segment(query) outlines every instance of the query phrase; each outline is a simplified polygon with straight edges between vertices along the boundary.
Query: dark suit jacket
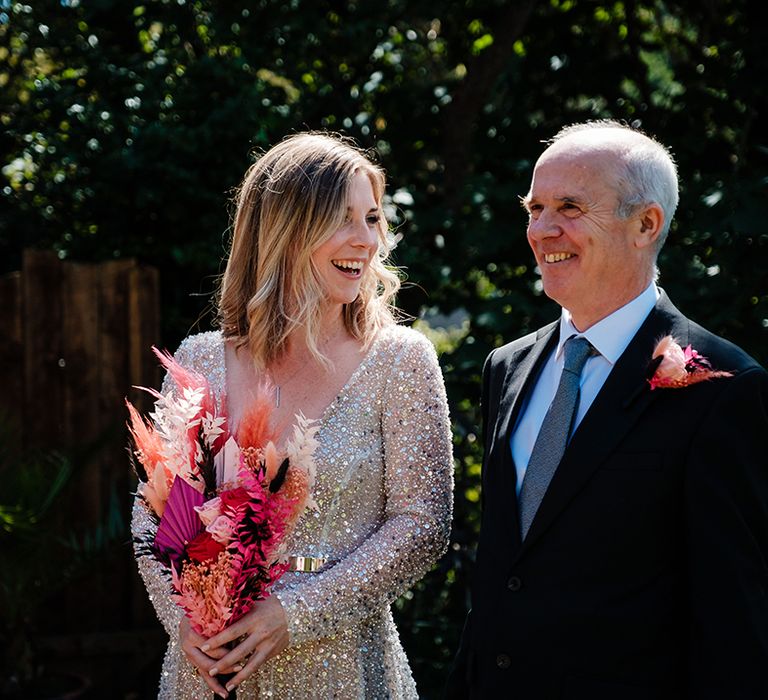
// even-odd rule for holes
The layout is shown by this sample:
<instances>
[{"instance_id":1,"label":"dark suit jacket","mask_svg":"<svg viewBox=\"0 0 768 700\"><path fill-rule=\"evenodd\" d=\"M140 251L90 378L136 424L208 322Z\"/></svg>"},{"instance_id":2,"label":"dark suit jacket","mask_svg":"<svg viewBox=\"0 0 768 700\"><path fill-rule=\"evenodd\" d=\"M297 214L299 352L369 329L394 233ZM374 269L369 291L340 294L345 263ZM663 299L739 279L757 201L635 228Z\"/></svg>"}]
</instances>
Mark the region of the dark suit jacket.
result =
<instances>
[{"instance_id":1,"label":"dark suit jacket","mask_svg":"<svg viewBox=\"0 0 768 700\"><path fill-rule=\"evenodd\" d=\"M557 323L493 351L485 365L482 400L485 437L482 525L472 586L472 607L446 694L451 698L534 700L768 699L768 460L763 439L768 438L768 373L740 349L688 320L663 295L618 362L574 434L523 543L520 539L509 438L524 399L557 339ZM733 371L733 375L680 389L650 389L646 379L653 346L665 334L672 334L684 348L689 343L718 369Z\"/></svg>"}]
</instances>

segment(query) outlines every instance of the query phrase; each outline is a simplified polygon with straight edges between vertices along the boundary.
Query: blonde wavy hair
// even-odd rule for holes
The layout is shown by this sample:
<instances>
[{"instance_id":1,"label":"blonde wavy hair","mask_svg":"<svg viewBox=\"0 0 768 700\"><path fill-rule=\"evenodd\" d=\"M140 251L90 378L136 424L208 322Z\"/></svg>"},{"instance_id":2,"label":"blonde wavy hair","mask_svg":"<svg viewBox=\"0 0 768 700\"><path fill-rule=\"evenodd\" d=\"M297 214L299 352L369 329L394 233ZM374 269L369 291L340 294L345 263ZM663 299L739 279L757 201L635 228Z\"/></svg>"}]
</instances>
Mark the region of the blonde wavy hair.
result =
<instances>
[{"instance_id":1,"label":"blonde wavy hair","mask_svg":"<svg viewBox=\"0 0 768 700\"><path fill-rule=\"evenodd\" d=\"M350 141L332 134L308 132L290 136L269 150L248 169L235 197L234 230L226 268L221 280L218 297L218 319L224 338L234 339L236 348L247 347L257 367L266 368L286 351L289 335L301 333L312 356L325 368L331 365L318 346L324 291L311 255L343 225L346 217L350 184L355 173L364 172L371 182L375 199L380 206L385 188L385 173ZM378 223L379 248L363 277L358 297L343 309L344 324L350 334L367 346L381 328L395 322L394 298L400 286L399 276L385 264L394 244L383 212Z\"/></svg>"}]
</instances>

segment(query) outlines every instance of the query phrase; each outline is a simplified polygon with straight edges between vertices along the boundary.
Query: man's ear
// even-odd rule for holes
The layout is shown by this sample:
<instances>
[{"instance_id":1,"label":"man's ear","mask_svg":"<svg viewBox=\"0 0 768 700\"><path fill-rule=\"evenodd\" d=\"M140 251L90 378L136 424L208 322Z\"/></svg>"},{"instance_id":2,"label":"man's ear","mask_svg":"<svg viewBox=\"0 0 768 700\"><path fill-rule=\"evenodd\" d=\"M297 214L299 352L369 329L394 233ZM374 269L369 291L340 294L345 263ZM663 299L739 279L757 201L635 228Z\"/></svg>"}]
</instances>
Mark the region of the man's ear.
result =
<instances>
[{"instance_id":1,"label":"man's ear","mask_svg":"<svg viewBox=\"0 0 768 700\"><path fill-rule=\"evenodd\" d=\"M634 243L636 248L645 248L656 244L661 232L665 219L664 213L660 205L653 203L643 208L637 216L639 222L635 232Z\"/></svg>"}]
</instances>

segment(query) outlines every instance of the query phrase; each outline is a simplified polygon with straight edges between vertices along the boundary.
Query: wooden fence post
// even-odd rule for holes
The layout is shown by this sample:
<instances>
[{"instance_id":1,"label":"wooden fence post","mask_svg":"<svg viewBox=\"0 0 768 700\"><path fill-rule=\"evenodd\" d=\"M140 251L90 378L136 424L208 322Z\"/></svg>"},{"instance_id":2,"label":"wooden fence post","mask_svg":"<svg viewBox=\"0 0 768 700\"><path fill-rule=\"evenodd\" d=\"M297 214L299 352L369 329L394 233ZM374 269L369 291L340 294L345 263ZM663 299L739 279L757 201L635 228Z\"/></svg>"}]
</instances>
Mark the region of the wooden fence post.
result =
<instances>
[{"instance_id":1,"label":"wooden fence post","mask_svg":"<svg viewBox=\"0 0 768 700\"><path fill-rule=\"evenodd\" d=\"M65 445L62 407L64 399L64 380L62 350L62 265L54 252L28 250L23 253L21 314L23 345L23 367L19 368L24 378L22 435L24 444L30 448L60 446Z\"/></svg>"},{"instance_id":2,"label":"wooden fence post","mask_svg":"<svg viewBox=\"0 0 768 700\"><path fill-rule=\"evenodd\" d=\"M115 260L94 265L60 260L53 251L24 251L22 270L0 278L0 382L0 413L9 416L20 442L27 448L57 448L78 456L75 475L67 490L61 525L82 532L91 532L104 521L115 493L126 529L130 518L130 492L136 486L128 465L125 396L145 412L152 405L133 385L157 387L161 373L149 347L160 342L159 282L157 269L140 266L133 260ZM121 551L65 592L63 601L57 601L56 624L69 631L98 632L120 630L151 622L151 612L133 560L129 534L125 531Z\"/></svg>"}]
</instances>

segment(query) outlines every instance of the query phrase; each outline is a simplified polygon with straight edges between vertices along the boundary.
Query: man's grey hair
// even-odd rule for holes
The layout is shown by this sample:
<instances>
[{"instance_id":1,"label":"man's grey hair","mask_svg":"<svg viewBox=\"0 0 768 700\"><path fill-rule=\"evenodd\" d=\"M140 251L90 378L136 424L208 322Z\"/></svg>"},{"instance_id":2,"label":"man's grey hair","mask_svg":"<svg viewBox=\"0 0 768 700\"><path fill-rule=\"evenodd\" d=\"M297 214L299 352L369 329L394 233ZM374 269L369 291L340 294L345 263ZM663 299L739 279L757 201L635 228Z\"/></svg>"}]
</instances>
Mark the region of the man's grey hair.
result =
<instances>
[{"instance_id":1,"label":"man's grey hair","mask_svg":"<svg viewBox=\"0 0 768 700\"><path fill-rule=\"evenodd\" d=\"M619 176L615 184L619 200L616 212L618 217L625 219L629 218L641 208L656 202L664 212L664 222L657 244L657 251L661 249L666 239L679 199L677 167L669 149L651 137L641 131L614 120L599 120L570 125L563 128L552 138L551 143L555 143L580 132L599 130L613 131L618 130L628 132L627 137L618 141L619 145L616 151L622 162L624 174ZM610 134L606 134L606 145L613 145L618 142Z\"/></svg>"}]
</instances>

